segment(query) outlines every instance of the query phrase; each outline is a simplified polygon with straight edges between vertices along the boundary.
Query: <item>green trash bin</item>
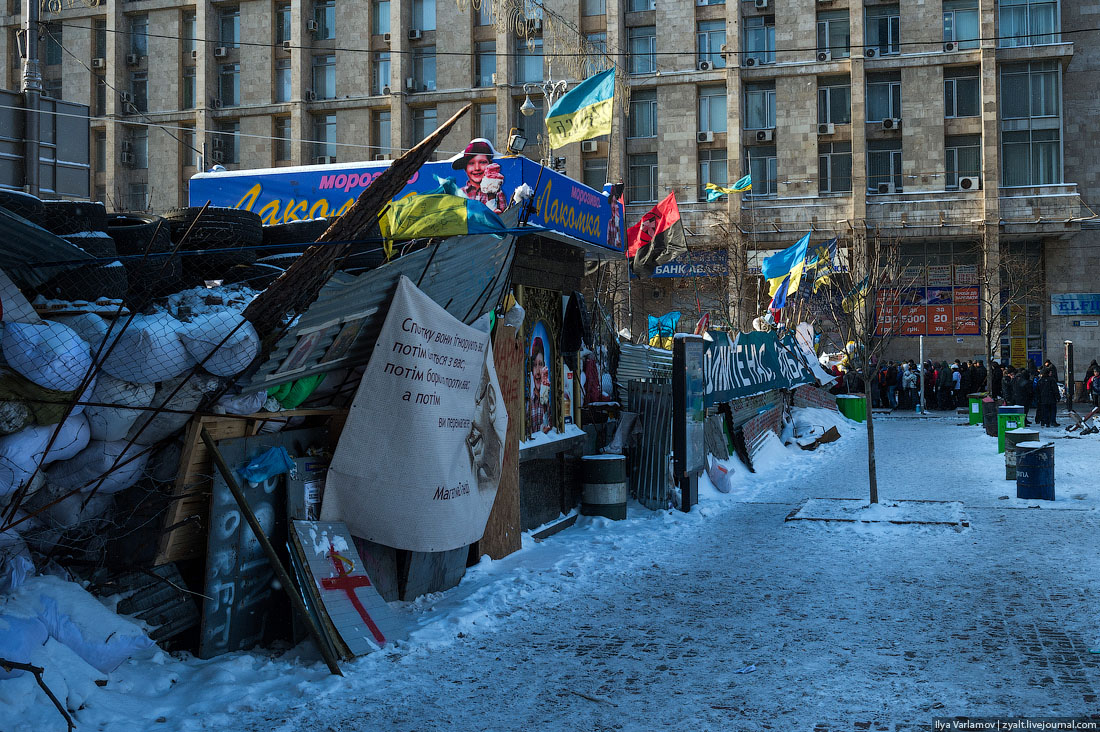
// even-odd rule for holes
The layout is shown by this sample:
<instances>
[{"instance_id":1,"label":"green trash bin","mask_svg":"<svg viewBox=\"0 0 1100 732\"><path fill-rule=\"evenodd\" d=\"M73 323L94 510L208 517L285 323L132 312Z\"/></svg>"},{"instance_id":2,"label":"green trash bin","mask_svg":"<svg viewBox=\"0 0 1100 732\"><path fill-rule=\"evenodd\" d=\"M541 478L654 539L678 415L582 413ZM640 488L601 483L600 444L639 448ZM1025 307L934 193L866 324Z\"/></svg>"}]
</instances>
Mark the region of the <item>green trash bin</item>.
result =
<instances>
[{"instance_id":1,"label":"green trash bin","mask_svg":"<svg viewBox=\"0 0 1100 732\"><path fill-rule=\"evenodd\" d=\"M969 412L969 425L981 425L983 422L982 401L985 396L984 392L968 394Z\"/></svg>"},{"instance_id":2,"label":"green trash bin","mask_svg":"<svg viewBox=\"0 0 1100 732\"><path fill-rule=\"evenodd\" d=\"M865 422L867 417L866 404L866 397L857 395L837 395L837 405L840 413L852 420L859 422Z\"/></svg>"},{"instance_id":3,"label":"green trash bin","mask_svg":"<svg viewBox=\"0 0 1100 732\"><path fill-rule=\"evenodd\" d=\"M997 422L998 420L998 430L997 434L998 442L998 454L1004 453L1005 449L1005 435L1007 431L1024 428L1024 420L1023 407L1013 406L1003 406L998 408Z\"/></svg>"}]
</instances>

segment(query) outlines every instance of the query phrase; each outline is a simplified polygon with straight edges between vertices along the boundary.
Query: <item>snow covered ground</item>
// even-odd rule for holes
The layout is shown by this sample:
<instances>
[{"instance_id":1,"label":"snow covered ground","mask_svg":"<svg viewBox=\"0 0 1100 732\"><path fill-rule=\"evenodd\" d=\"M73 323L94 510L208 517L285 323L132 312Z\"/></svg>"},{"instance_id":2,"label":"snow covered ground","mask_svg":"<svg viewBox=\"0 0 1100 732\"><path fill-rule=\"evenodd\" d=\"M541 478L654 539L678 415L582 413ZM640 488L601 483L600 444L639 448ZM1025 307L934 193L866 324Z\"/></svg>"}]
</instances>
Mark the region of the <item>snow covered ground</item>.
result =
<instances>
[{"instance_id":1,"label":"snow covered ground","mask_svg":"<svg viewBox=\"0 0 1100 732\"><path fill-rule=\"evenodd\" d=\"M483 560L456 589L399 607L416 627L409 641L344 666L345 677L330 677L306 645L286 654L242 653L205 661L157 653L101 675L51 640L33 659L47 667L46 679L73 707L81 731L211 730L305 732L388 730L778 730L929 730L933 715L1078 715L1100 712L1100 630L1100 581L1096 537L1100 535L1100 481L1096 480L1100 434L1067 440L1062 429L1041 430L1056 446L1056 502L1018 501L993 439L954 416L875 416L882 500L936 500L960 503L970 527L783 521L807 497L863 498L867 493L863 427L841 424L842 439L811 452L771 443L755 475L737 470L730 494L720 493L704 479L700 505L690 513L652 513L632 504L626 521L581 518L574 527L499 561ZM0 732L65 730L63 722L29 677L0 681ZM0 610L30 614L39 594L50 594L79 621L100 625L77 588L52 578L35 578ZM806 409L802 421L826 423L829 415Z\"/></svg>"}]
</instances>

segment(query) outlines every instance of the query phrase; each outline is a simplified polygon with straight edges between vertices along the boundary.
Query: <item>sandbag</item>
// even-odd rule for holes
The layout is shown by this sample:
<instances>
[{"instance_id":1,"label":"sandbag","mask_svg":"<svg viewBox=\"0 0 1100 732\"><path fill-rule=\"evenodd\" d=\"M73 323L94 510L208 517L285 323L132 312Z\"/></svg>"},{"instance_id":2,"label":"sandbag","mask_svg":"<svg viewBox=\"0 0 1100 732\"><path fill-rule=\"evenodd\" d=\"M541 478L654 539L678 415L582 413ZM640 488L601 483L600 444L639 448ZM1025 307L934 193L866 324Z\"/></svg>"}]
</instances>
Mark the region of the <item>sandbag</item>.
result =
<instances>
[{"instance_id":1,"label":"sandbag","mask_svg":"<svg viewBox=\"0 0 1100 732\"><path fill-rule=\"evenodd\" d=\"M154 414L154 410L148 410L137 419L127 434L127 438L143 445L152 445L180 430L191 417L191 413L198 407L206 393L212 392L220 388L221 382L217 377L203 374L195 374L189 377L181 376L159 384L150 407L169 409L174 411ZM173 397L169 398L180 382L186 378L186 382Z\"/></svg>"},{"instance_id":2,"label":"sandbag","mask_svg":"<svg viewBox=\"0 0 1100 732\"><path fill-rule=\"evenodd\" d=\"M123 439L144 410L137 409L126 409L122 407L148 407L154 398L156 387L152 384L136 384L118 379L107 374L101 374L90 400L96 403L118 405L116 406L87 406L83 412L87 418L92 440L113 441Z\"/></svg>"},{"instance_id":3,"label":"sandbag","mask_svg":"<svg viewBox=\"0 0 1100 732\"><path fill-rule=\"evenodd\" d=\"M259 351L260 339L252 324L235 311L225 310L196 317L179 336L196 363L201 363L203 369L218 376L231 377L248 367Z\"/></svg>"},{"instance_id":4,"label":"sandbag","mask_svg":"<svg viewBox=\"0 0 1100 732\"><path fill-rule=\"evenodd\" d=\"M47 519L46 524L55 530L66 531L82 523L91 521L103 515L111 505L114 497L101 487L93 497L86 493L77 493L69 495L45 509L42 515Z\"/></svg>"},{"instance_id":5,"label":"sandbag","mask_svg":"<svg viewBox=\"0 0 1100 732\"><path fill-rule=\"evenodd\" d=\"M70 403L74 400L75 392L58 391L42 387L13 371L0 371L0 400L4 404L0 410L4 416L0 431L6 434L17 432L28 424L49 425L57 424L64 418Z\"/></svg>"},{"instance_id":6,"label":"sandbag","mask_svg":"<svg viewBox=\"0 0 1100 732\"><path fill-rule=\"evenodd\" d=\"M32 421L31 412L27 404L20 401L0 401L0 434L6 435L18 432Z\"/></svg>"},{"instance_id":7,"label":"sandbag","mask_svg":"<svg viewBox=\"0 0 1100 732\"><path fill-rule=\"evenodd\" d=\"M80 384L92 364L88 345L75 331L63 324L54 322L45 322L41 324L7 323L1 337L3 356L11 368L39 386L58 391L74 391Z\"/></svg>"},{"instance_id":8,"label":"sandbag","mask_svg":"<svg viewBox=\"0 0 1100 732\"><path fill-rule=\"evenodd\" d=\"M54 428L50 426L45 427L31 426L17 433L0 437L0 497L12 494L29 479L44 455L47 443Z\"/></svg>"},{"instance_id":9,"label":"sandbag","mask_svg":"<svg viewBox=\"0 0 1100 732\"><path fill-rule=\"evenodd\" d=\"M267 393L263 391L253 392L254 393L235 395L224 395L219 399L214 408L214 412L225 414L239 414L244 415L253 414L262 410L267 398Z\"/></svg>"},{"instance_id":10,"label":"sandbag","mask_svg":"<svg viewBox=\"0 0 1100 732\"><path fill-rule=\"evenodd\" d=\"M0 595L9 594L23 585L27 577L35 575L35 568L29 552L23 540L13 528L0 533Z\"/></svg>"},{"instance_id":11,"label":"sandbag","mask_svg":"<svg viewBox=\"0 0 1100 732\"><path fill-rule=\"evenodd\" d=\"M107 473L96 492L108 495L132 486L141 476L149 456L144 445L130 445L127 450L127 440L110 441L93 441L73 459L53 464L46 472L47 481L53 490L68 491L72 490L91 491L100 481L101 476Z\"/></svg>"},{"instance_id":12,"label":"sandbag","mask_svg":"<svg viewBox=\"0 0 1100 732\"><path fill-rule=\"evenodd\" d=\"M117 337L117 342L103 362L102 369L108 374L122 380L141 384L158 382L178 377L192 366L192 361L179 336L179 331L185 327L182 323L166 313L136 316Z\"/></svg>"},{"instance_id":13,"label":"sandbag","mask_svg":"<svg viewBox=\"0 0 1100 732\"><path fill-rule=\"evenodd\" d=\"M71 416L62 423L56 438L44 458L45 464L73 458L89 444L90 438L89 423L84 415ZM58 428L51 426L51 431Z\"/></svg>"},{"instance_id":14,"label":"sandbag","mask_svg":"<svg viewBox=\"0 0 1100 732\"><path fill-rule=\"evenodd\" d=\"M93 313L84 313L76 315L59 315L51 317L50 320L67 326L79 335L88 345L93 359L97 354L100 348L100 343L105 339L112 324L102 317ZM125 320L120 320L113 328L115 333L120 332Z\"/></svg>"}]
</instances>

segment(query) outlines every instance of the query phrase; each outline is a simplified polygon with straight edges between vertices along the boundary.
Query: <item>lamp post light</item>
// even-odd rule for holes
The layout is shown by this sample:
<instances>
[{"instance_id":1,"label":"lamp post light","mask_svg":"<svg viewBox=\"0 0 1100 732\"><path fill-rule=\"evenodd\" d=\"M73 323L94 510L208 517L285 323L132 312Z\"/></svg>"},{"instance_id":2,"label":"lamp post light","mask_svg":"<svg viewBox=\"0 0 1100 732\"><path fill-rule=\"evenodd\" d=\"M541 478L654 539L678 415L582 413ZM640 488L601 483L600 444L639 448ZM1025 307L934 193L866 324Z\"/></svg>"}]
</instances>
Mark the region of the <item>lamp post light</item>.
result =
<instances>
[{"instance_id":1,"label":"lamp post light","mask_svg":"<svg viewBox=\"0 0 1100 732\"><path fill-rule=\"evenodd\" d=\"M566 92L568 84L565 80L555 80L549 79L541 83L524 83L523 90L526 98L520 108L521 114L526 117L531 117L537 110L531 100L531 94L540 94L546 99L547 111L551 108L558 99ZM547 135L545 140L540 139L540 155L542 152L541 143L546 142L546 153L543 164L553 164L552 152Z\"/></svg>"}]
</instances>

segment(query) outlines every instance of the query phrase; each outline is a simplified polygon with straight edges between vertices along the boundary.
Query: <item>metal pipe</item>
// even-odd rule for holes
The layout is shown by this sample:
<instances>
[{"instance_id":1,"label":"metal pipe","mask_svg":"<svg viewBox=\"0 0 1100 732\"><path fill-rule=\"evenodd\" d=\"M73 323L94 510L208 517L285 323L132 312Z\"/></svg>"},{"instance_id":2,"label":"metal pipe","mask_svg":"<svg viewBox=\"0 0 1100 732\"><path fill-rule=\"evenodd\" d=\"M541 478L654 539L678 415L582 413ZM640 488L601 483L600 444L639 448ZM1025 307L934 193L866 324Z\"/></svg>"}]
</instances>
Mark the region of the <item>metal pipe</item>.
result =
<instances>
[{"instance_id":1,"label":"metal pipe","mask_svg":"<svg viewBox=\"0 0 1100 732\"><path fill-rule=\"evenodd\" d=\"M25 55L21 90L24 97L25 112L24 135L24 191L35 196L39 195L40 189L39 161L40 157L40 132L39 113L43 88L39 57L38 31L40 6L37 0L23 0L23 31L25 38Z\"/></svg>"}]
</instances>

